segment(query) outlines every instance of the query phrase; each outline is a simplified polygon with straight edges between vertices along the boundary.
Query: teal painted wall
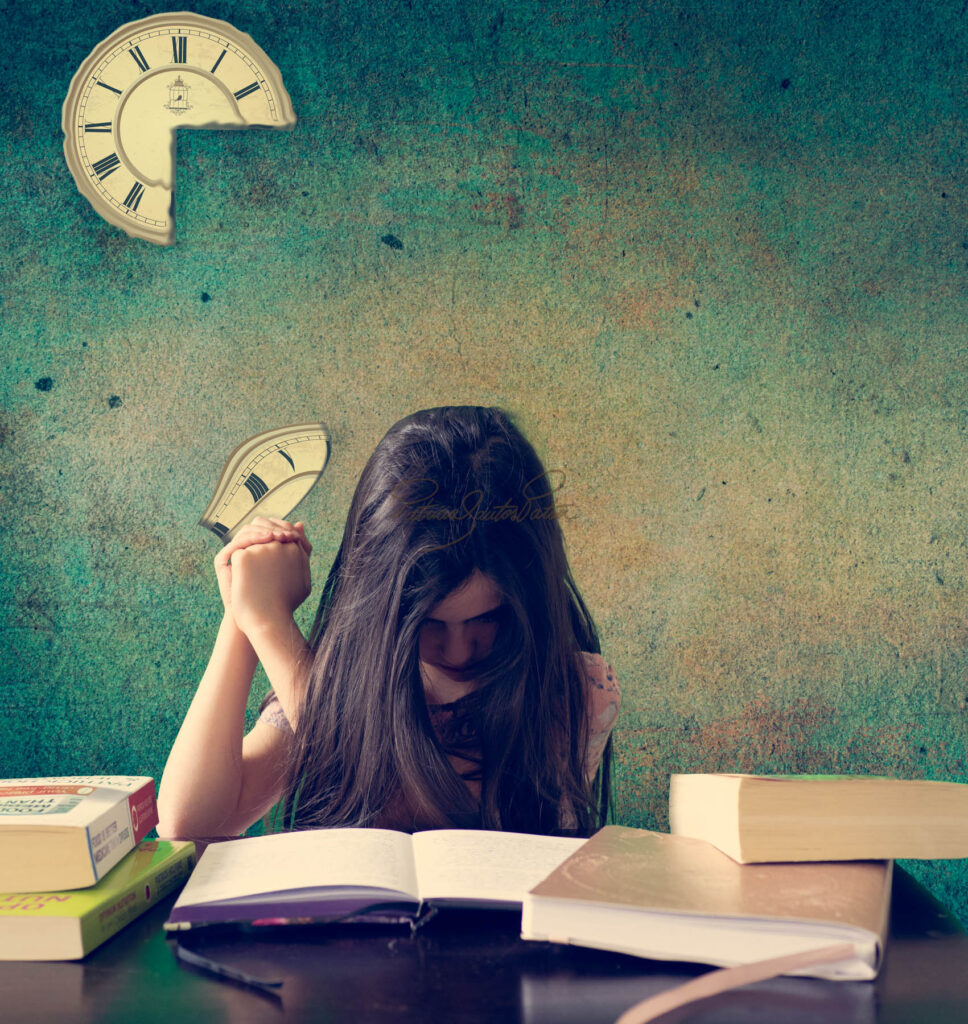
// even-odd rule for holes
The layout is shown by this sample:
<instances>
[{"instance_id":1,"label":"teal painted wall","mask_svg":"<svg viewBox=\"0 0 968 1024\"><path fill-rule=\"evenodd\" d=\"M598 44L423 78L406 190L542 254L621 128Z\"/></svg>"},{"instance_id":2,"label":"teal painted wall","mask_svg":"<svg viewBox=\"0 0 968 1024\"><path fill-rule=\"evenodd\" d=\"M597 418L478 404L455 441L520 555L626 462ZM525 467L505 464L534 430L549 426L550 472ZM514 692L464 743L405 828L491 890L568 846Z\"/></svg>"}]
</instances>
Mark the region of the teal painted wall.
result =
<instances>
[{"instance_id":1,"label":"teal painted wall","mask_svg":"<svg viewBox=\"0 0 968 1024\"><path fill-rule=\"evenodd\" d=\"M4 643L0 775L143 771L157 776L206 660L218 618L213 538L196 526L227 453L242 439L270 426L321 417L334 434L332 464L299 512L311 525L317 581L332 558L357 474L384 429L407 411L448 402L498 403L512 409L562 483L571 560L626 690L617 743L619 821L665 828L667 775L673 770L852 771L967 780L966 488L968 268L963 3L583 2L209 3L198 10L248 31L280 67L299 120L294 132L186 132L178 137L177 244L168 250L130 239L98 218L74 187L61 154L60 108L74 69L118 25L154 12L140 3L46 3L7 10L9 102L2 105L0 505ZM963 864L913 865L917 874L968 920Z\"/></svg>"}]
</instances>

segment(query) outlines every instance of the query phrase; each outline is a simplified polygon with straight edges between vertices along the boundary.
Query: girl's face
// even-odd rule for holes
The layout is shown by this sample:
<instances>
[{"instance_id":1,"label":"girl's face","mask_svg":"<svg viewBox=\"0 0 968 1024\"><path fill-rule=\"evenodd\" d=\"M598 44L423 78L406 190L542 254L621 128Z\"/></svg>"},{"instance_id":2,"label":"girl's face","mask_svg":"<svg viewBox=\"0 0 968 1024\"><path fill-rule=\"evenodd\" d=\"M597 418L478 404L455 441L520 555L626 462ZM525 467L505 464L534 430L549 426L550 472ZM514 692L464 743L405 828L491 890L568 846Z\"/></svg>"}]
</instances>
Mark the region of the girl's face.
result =
<instances>
[{"instance_id":1,"label":"girl's face","mask_svg":"<svg viewBox=\"0 0 968 1024\"><path fill-rule=\"evenodd\" d=\"M426 696L431 703L444 703L455 700L475 689L478 664L491 652L497 633L499 620L498 609L503 605L503 595L493 579L476 569L467 579L435 606L420 627L418 654Z\"/></svg>"}]
</instances>

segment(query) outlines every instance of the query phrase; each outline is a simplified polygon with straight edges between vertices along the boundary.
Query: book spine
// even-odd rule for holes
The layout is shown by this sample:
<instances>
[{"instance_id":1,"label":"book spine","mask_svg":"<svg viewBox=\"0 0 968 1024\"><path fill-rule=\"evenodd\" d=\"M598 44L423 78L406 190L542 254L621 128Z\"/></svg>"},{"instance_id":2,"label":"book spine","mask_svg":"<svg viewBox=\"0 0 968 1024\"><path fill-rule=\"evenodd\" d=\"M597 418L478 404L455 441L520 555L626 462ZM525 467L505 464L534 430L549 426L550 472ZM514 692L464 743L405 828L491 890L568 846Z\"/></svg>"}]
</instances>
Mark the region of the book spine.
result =
<instances>
[{"instance_id":1,"label":"book spine","mask_svg":"<svg viewBox=\"0 0 968 1024\"><path fill-rule=\"evenodd\" d=\"M128 797L128 806L133 836L133 843L137 844L158 824L158 815L156 803L155 786L153 781L149 781Z\"/></svg>"},{"instance_id":2,"label":"book spine","mask_svg":"<svg viewBox=\"0 0 968 1024\"><path fill-rule=\"evenodd\" d=\"M128 853L135 847L128 796L123 796L88 825L86 831L90 855L97 882Z\"/></svg>"},{"instance_id":3,"label":"book spine","mask_svg":"<svg viewBox=\"0 0 968 1024\"><path fill-rule=\"evenodd\" d=\"M108 902L92 909L81 921L81 937L83 956L88 953L118 932L125 926L183 884L190 874L195 862L194 854L190 849L175 861L163 862L135 879Z\"/></svg>"}]
</instances>

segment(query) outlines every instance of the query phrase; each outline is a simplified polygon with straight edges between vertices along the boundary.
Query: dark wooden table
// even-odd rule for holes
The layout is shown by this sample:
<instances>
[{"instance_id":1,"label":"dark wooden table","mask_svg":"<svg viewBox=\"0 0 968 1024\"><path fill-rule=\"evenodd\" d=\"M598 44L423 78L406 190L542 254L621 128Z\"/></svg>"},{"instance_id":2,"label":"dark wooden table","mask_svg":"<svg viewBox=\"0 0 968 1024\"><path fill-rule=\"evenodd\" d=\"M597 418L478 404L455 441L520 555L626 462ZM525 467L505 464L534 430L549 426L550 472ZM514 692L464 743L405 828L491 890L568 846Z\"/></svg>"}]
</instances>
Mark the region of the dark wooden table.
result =
<instances>
[{"instance_id":1,"label":"dark wooden table","mask_svg":"<svg viewBox=\"0 0 968 1024\"><path fill-rule=\"evenodd\" d=\"M444 910L414 935L399 927L293 927L258 936L199 931L182 938L187 946L232 966L285 981L280 996L272 998L176 963L161 927L174 898L170 898L79 963L0 963L0 1021L87 1024L177 1024L197 1020L243 1024L289 1021L352 1022L499 1022L512 1024L609 1024L632 1003L703 972L695 965L666 964L596 951L519 940L519 914ZM718 997L664 1018L664 1022L795 1024L965 1024L968 1020L968 939L952 916L904 871L896 872L891 931L885 967L875 983L837 983L806 979L777 979Z\"/></svg>"}]
</instances>

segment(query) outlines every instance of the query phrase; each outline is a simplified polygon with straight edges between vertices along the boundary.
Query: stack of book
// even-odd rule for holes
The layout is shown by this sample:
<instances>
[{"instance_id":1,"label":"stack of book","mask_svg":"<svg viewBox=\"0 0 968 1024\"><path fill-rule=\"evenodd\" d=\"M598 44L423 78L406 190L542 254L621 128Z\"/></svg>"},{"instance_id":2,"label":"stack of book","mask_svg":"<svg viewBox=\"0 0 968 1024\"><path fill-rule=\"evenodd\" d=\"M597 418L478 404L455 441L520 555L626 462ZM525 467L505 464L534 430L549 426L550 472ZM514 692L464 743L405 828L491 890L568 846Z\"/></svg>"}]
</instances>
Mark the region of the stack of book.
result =
<instances>
[{"instance_id":1,"label":"stack of book","mask_svg":"<svg viewBox=\"0 0 968 1024\"><path fill-rule=\"evenodd\" d=\"M0 960L56 960L81 958L184 882L194 865L194 844L145 839L158 822L153 779L133 776L68 776L0 780Z\"/></svg>"},{"instance_id":2,"label":"stack of book","mask_svg":"<svg viewBox=\"0 0 968 1024\"><path fill-rule=\"evenodd\" d=\"M670 791L670 835L610 825L594 836L523 898L523 937L613 950L655 959L689 961L728 967L790 956L791 962L834 944L844 944L839 956L787 972L840 980L874 979L882 961L887 932L893 859L968 857L968 784L837 776L672 775Z\"/></svg>"}]
</instances>

